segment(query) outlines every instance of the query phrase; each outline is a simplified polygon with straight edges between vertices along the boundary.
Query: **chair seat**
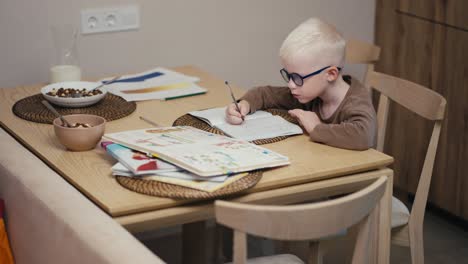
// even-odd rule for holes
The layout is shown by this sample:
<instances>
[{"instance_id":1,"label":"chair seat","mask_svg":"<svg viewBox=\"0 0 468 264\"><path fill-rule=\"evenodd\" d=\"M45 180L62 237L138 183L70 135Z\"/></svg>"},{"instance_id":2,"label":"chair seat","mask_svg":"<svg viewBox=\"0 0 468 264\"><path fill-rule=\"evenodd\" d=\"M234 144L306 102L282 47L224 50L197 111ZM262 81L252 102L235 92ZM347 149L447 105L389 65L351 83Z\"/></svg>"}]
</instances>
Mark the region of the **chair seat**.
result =
<instances>
[{"instance_id":1,"label":"chair seat","mask_svg":"<svg viewBox=\"0 0 468 264\"><path fill-rule=\"evenodd\" d=\"M394 197L392 197L392 208L391 227L393 228L405 225L408 223L409 219L410 213L408 209L405 204L398 199Z\"/></svg>"},{"instance_id":2,"label":"chair seat","mask_svg":"<svg viewBox=\"0 0 468 264\"><path fill-rule=\"evenodd\" d=\"M296 256L291 254L279 254L281 255L276 255L260 257L248 259L247 263L250 264L281 264L285 263L298 264L304 264L304 262ZM225 263L227 264L231 264L231 262L229 263Z\"/></svg>"}]
</instances>

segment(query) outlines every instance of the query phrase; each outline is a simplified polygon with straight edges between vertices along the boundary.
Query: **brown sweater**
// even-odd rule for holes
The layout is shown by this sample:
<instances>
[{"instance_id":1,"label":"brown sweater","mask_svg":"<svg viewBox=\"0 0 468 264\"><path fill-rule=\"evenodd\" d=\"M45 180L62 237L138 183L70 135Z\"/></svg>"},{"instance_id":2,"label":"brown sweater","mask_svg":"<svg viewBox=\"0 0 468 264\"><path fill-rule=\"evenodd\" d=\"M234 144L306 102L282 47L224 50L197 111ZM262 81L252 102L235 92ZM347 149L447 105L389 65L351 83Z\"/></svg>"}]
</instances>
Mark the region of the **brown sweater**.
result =
<instances>
[{"instance_id":1,"label":"brown sweater","mask_svg":"<svg viewBox=\"0 0 468 264\"><path fill-rule=\"evenodd\" d=\"M241 99L249 102L251 108L251 112L261 109L276 108L289 110L298 108L308 111L312 111L316 113L322 122L314 128L310 136L313 141L320 142L332 146L342 148L358 150L363 150L374 147L376 139L376 114L370 96L369 90L356 79L349 76L342 77L350 86L345 97L334 113L329 118L324 119L321 114L320 107L322 103L321 99L317 98L305 104L301 103L292 96L288 87L274 87L270 86L251 88Z\"/></svg>"}]
</instances>

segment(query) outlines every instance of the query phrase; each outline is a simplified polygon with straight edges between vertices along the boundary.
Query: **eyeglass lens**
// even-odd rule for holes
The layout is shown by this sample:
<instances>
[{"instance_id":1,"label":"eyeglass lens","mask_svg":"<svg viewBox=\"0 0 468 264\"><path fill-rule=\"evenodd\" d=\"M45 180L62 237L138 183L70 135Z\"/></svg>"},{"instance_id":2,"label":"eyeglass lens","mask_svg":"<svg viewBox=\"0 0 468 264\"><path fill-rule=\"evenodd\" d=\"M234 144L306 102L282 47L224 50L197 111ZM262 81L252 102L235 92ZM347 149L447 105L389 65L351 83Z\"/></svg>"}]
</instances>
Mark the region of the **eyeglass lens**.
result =
<instances>
[{"instance_id":1,"label":"eyeglass lens","mask_svg":"<svg viewBox=\"0 0 468 264\"><path fill-rule=\"evenodd\" d=\"M298 86L302 86L303 84L303 79L300 75L296 73L294 73L290 74L290 75L294 83Z\"/></svg>"},{"instance_id":2,"label":"eyeglass lens","mask_svg":"<svg viewBox=\"0 0 468 264\"><path fill-rule=\"evenodd\" d=\"M295 73L293 73L289 74L285 69L282 69L280 72L284 80L287 82L292 78L293 82L298 86L302 86L303 84L303 78L299 75Z\"/></svg>"},{"instance_id":3,"label":"eyeglass lens","mask_svg":"<svg viewBox=\"0 0 468 264\"><path fill-rule=\"evenodd\" d=\"M286 82L289 82L289 74L287 73L285 69L281 69L281 70L280 72L283 78Z\"/></svg>"}]
</instances>

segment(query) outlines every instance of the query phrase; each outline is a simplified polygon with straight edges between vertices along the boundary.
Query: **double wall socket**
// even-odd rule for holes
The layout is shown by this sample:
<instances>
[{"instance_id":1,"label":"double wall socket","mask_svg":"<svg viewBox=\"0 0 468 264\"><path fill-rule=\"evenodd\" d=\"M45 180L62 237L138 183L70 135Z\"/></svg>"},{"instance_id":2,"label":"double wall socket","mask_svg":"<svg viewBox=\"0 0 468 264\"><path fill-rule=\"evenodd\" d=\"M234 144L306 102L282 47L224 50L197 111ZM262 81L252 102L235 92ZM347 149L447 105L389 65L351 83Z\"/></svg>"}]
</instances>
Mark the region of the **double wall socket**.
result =
<instances>
[{"instance_id":1,"label":"double wall socket","mask_svg":"<svg viewBox=\"0 0 468 264\"><path fill-rule=\"evenodd\" d=\"M86 9L81 11L81 30L82 34L88 34L106 32L123 31L137 29L141 26L140 25L139 6L124 6L122 7L116 7L93 9Z\"/></svg>"}]
</instances>

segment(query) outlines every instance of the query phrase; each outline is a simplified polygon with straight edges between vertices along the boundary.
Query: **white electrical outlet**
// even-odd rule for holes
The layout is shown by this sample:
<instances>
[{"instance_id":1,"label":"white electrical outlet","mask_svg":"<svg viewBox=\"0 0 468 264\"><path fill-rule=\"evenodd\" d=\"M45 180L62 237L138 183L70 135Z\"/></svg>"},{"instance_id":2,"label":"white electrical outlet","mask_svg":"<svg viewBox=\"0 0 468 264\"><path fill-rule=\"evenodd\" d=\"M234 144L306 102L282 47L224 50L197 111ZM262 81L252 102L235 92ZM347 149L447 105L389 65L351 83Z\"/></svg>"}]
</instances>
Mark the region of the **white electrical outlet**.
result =
<instances>
[{"instance_id":1,"label":"white electrical outlet","mask_svg":"<svg viewBox=\"0 0 468 264\"><path fill-rule=\"evenodd\" d=\"M98 9L86 9L81 11L81 30L82 34L88 34L106 32L123 31L137 29L140 27L140 23L139 10L138 6L125 6L123 7L100 8Z\"/></svg>"}]
</instances>

